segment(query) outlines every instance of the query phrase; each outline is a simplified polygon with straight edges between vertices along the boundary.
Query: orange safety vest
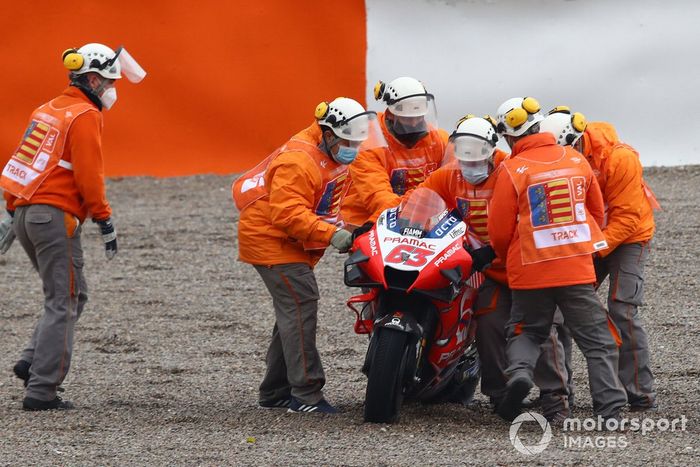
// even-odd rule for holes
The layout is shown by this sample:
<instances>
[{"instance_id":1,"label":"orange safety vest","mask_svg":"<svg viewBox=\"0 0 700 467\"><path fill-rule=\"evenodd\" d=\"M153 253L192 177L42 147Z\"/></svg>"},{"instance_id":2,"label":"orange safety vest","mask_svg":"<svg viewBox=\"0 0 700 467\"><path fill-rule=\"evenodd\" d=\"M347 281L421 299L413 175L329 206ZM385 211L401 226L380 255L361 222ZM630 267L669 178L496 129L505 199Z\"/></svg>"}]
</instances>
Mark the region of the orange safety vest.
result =
<instances>
[{"instance_id":1,"label":"orange safety vest","mask_svg":"<svg viewBox=\"0 0 700 467\"><path fill-rule=\"evenodd\" d=\"M414 146L410 148L404 146L388 129L382 113L379 117L380 125L389 145L388 149L384 151L386 165L386 169L393 192L400 196L415 188L425 180L428 175L437 169L444 153L445 143L440 133L436 128L432 130Z\"/></svg>"},{"instance_id":2,"label":"orange safety vest","mask_svg":"<svg viewBox=\"0 0 700 467\"><path fill-rule=\"evenodd\" d=\"M494 172L481 184L477 186L472 185L463 178L460 173L457 178L461 183L455 193L455 198L456 206L459 210L463 218L475 235L485 244L490 244L487 227L488 213L488 206L492 197L497 178L495 172L505 160L509 159L509 154L504 152L497 148L493 154ZM453 169L459 171L458 167Z\"/></svg>"},{"instance_id":3,"label":"orange safety vest","mask_svg":"<svg viewBox=\"0 0 700 467\"><path fill-rule=\"evenodd\" d=\"M29 200L39 187L56 167L60 166L68 170L72 170L72 164L62 159L66 140L66 136L75 118L88 111L98 111L94 106L88 103L79 103L62 108L58 108L54 106L55 99L36 109L32 114L30 123L17 149L5 166L0 177L0 187L16 197Z\"/></svg>"},{"instance_id":4,"label":"orange safety vest","mask_svg":"<svg viewBox=\"0 0 700 467\"><path fill-rule=\"evenodd\" d=\"M601 230L586 208L586 195L591 182L582 172L576 160L581 161L581 157L568 148L562 148L562 158L554 164L546 164L521 157L512 158L510 163L502 165L510 177L518 194L519 214L518 230L521 241L521 252L523 265L569 257L587 255L606 248L607 244Z\"/></svg>"},{"instance_id":5,"label":"orange safety vest","mask_svg":"<svg viewBox=\"0 0 700 467\"><path fill-rule=\"evenodd\" d=\"M321 187L314 195L314 213L325 222L342 227L342 222L340 218L340 209L341 203L349 187L347 172L347 165L329 163L329 157L315 145L295 135L292 139L276 150L256 166L236 179L232 185L232 197L237 208L242 211L256 201L269 195L265 182L265 173L271 162L279 155L288 152L302 152L308 156L319 171L322 181ZM326 245L316 242L303 242L304 250L325 249Z\"/></svg>"},{"instance_id":6,"label":"orange safety vest","mask_svg":"<svg viewBox=\"0 0 700 467\"><path fill-rule=\"evenodd\" d=\"M350 224L361 225L380 211L391 206L393 202L422 183L431 173L438 169L443 157L447 135L443 130L433 128L411 148L404 146L387 127L383 113L380 113L378 120L388 146L360 153L354 163L350 166L351 186L342 208L344 218ZM358 178L359 172L363 174L362 181ZM368 196L368 193L375 193L374 195Z\"/></svg>"},{"instance_id":7,"label":"orange safety vest","mask_svg":"<svg viewBox=\"0 0 700 467\"><path fill-rule=\"evenodd\" d=\"M493 188L480 187L474 190L465 190L462 196L455 196L456 205L464 220L468 225L470 229L479 239L483 243L488 244L489 240L487 228L488 210L488 203L493 194ZM495 181L495 177L490 177L489 184L493 185Z\"/></svg>"}]
</instances>

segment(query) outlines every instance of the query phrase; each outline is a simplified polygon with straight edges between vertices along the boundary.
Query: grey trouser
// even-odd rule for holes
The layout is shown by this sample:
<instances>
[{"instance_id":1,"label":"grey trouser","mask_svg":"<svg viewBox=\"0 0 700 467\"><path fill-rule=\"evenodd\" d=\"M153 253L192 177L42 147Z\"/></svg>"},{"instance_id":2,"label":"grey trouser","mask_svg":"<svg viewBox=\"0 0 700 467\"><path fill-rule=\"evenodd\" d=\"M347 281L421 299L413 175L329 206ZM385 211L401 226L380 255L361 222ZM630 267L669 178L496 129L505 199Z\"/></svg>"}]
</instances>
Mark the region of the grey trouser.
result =
<instances>
[{"instance_id":1,"label":"grey trouser","mask_svg":"<svg viewBox=\"0 0 700 467\"><path fill-rule=\"evenodd\" d=\"M562 349L564 353L563 365L565 369L567 377L568 396L569 408L573 408L575 397L575 385L573 379L573 374L571 365L572 353L572 338L570 333L564 324L564 319L560 309L558 307L554 315L554 325L557 337L557 342L550 339L546 340L541 349L543 353L554 354L559 355ZM541 357L537 363L550 366L546 371L552 373L557 373L561 367L562 363L560 359L544 359Z\"/></svg>"},{"instance_id":2,"label":"grey trouser","mask_svg":"<svg viewBox=\"0 0 700 467\"><path fill-rule=\"evenodd\" d=\"M56 395L56 388L62 384L70 368L73 345L74 328L87 300L87 288L83 272L83 254L80 240L81 226L68 233L64 216L70 216L59 209L46 205L31 205L16 208L13 224L16 235L42 279L44 295L44 311L35 328L29 343L22 353L21 359L30 363L30 376L26 391L28 397L43 400L53 400Z\"/></svg>"},{"instance_id":3,"label":"grey trouser","mask_svg":"<svg viewBox=\"0 0 700 467\"><path fill-rule=\"evenodd\" d=\"M506 286L487 278L479 289L475 308L477 313L476 343L482 365L481 384L482 393L488 396L495 402L505 396L507 379L505 372L507 366L506 351L506 327L510 319L512 302L510 289ZM568 409L568 400L567 375L564 365L564 350L557 338L556 331L554 327L542 347L542 352L535 366L534 373L535 382L540 389L544 416Z\"/></svg>"},{"instance_id":4,"label":"grey trouser","mask_svg":"<svg viewBox=\"0 0 700 467\"><path fill-rule=\"evenodd\" d=\"M609 275L610 281L608 300L608 308L612 319L619 331L622 342L619 360L619 378L625 388L631 406L648 407L655 403L656 394L653 388L654 381L650 365L648 339L638 312L638 306L642 305L643 297L644 268L649 252L649 244L632 243L619 245L614 251L604 258L600 258L595 261L597 280L599 284Z\"/></svg>"},{"instance_id":5,"label":"grey trouser","mask_svg":"<svg viewBox=\"0 0 700 467\"><path fill-rule=\"evenodd\" d=\"M273 400L291 395L304 404L315 404L323 398L322 389L325 383L325 377L319 354L316 347L316 336L319 293L314 272L306 263L291 263L271 266L254 266L262 278L272 297L276 320L266 358L267 370L259 388L260 400Z\"/></svg>"},{"instance_id":6,"label":"grey trouser","mask_svg":"<svg viewBox=\"0 0 700 467\"><path fill-rule=\"evenodd\" d=\"M626 394L617 376L618 366L618 352L615 340L608 326L607 312L598 299L592 285L575 285L562 287L528 290L512 290L513 305L508 330L508 342L506 352L509 365L506 372L509 378L525 376L533 380L533 369L541 353L541 344L550 336L555 312L557 306L561 309L565 323L587 361L589 381L594 412L604 417L616 415L627 402Z\"/></svg>"}]
</instances>

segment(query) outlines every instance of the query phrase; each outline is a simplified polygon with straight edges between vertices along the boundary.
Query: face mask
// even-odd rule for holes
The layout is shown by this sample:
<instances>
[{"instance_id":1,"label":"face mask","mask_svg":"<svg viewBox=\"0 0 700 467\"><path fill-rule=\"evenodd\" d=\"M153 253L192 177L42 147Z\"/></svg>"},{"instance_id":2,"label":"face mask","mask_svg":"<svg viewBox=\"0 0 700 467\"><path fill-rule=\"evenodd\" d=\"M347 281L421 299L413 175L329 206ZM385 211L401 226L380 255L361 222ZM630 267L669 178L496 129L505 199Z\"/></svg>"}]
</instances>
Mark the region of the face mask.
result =
<instances>
[{"instance_id":1,"label":"face mask","mask_svg":"<svg viewBox=\"0 0 700 467\"><path fill-rule=\"evenodd\" d=\"M338 152L332 157L340 164L347 165L353 162L356 157L358 152L358 148L349 147L345 146L338 146Z\"/></svg>"},{"instance_id":2,"label":"face mask","mask_svg":"<svg viewBox=\"0 0 700 467\"><path fill-rule=\"evenodd\" d=\"M461 171L464 178L466 180L473 185L477 185L481 183L487 179L489 175L489 168L488 164L477 166L467 166L463 164L460 164Z\"/></svg>"},{"instance_id":3,"label":"face mask","mask_svg":"<svg viewBox=\"0 0 700 467\"><path fill-rule=\"evenodd\" d=\"M109 110L113 106L117 99L117 93L116 88L110 87L103 92L100 96L100 100L102 103L105 109Z\"/></svg>"}]
</instances>

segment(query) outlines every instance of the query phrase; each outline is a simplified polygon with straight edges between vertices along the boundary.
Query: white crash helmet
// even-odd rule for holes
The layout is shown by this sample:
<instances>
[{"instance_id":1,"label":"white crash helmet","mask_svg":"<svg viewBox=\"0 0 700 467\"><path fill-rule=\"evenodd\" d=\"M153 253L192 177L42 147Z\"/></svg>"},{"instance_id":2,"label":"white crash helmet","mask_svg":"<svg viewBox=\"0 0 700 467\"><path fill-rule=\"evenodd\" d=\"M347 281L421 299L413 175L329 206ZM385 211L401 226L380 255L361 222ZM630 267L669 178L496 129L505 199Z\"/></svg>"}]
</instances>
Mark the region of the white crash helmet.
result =
<instances>
[{"instance_id":1,"label":"white crash helmet","mask_svg":"<svg viewBox=\"0 0 700 467\"><path fill-rule=\"evenodd\" d=\"M404 117L418 117L427 115L434 100L433 96L427 92L425 88L421 82L411 77L399 77L387 84L381 81L376 84L374 88L374 96L376 100L386 103L389 110L393 115Z\"/></svg>"},{"instance_id":2,"label":"white crash helmet","mask_svg":"<svg viewBox=\"0 0 700 467\"><path fill-rule=\"evenodd\" d=\"M445 159L449 162L454 159L464 162L475 162L487 160L491 158L495 150L498 139L495 122L491 116L487 115L483 117L479 117L469 114L459 120L456 128L450 136Z\"/></svg>"},{"instance_id":3,"label":"white crash helmet","mask_svg":"<svg viewBox=\"0 0 700 467\"><path fill-rule=\"evenodd\" d=\"M544 118L540 125L540 132L548 132L553 134L559 145L575 145L585 130L587 123L584 115L578 112L572 113L569 107L565 106L557 106L549 112L548 116Z\"/></svg>"},{"instance_id":4,"label":"white crash helmet","mask_svg":"<svg viewBox=\"0 0 700 467\"><path fill-rule=\"evenodd\" d=\"M68 49L63 54L64 65L75 75L81 75L90 72L94 72L108 79L121 79L121 64L117 59L115 51L109 47L98 43L89 43L77 49Z\"/></svg>"},{"instance_id":5,"label":"white crash helmet","mask_svg":"<svg viewBox=\"0 0 700 467\"><path fill-rule=\"evenodd\" d=\"M540 111L541 110L539 102L533 97L516 97L507 100L497 109L497 130L499 134L513 136L520 136L524 134L534 125L542 121L544 118Z\"/></svg>"},{"instance_id":6,"label":"white crash helmet","mask_svg":"<svg viewBox=\"0 0 700 467\"><path fill-rule=\"evenodd\" d=\"M98 43L89 43L77 49L72 48L64 51L62 55L64 66L71 71L71 75L81 75L90 72L96 73L107 79L120 79L123 73L131 83L139 83L146 75L145 71L123 47L119 47L116 51L105 45Z\"/></svg>"},{"instance_id":7,"label":"white crash helmet","mask_svg":"<svg viewBox=\"0 0 700 467\"><path fill-rule=\"evenodd\" d=\"M369 119L362 116L374 115L376 118L376 113L372 112L367 112L361 104L351 98L340 97L330 102L322 102L316 107L315 116L319 125L327 127L338 137L350 141L363 141L367 139L369 135Z\"/></svg>"}]
</instances>

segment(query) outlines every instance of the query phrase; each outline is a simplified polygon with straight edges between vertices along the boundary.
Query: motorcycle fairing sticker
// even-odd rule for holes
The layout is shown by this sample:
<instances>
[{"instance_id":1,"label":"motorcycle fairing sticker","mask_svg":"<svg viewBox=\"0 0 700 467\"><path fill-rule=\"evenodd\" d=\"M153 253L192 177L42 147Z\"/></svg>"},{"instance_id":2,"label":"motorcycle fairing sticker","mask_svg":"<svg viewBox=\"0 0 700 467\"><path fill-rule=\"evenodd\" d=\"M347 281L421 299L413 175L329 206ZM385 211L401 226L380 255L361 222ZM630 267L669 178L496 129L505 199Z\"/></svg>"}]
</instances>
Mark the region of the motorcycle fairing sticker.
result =
<instances>
[{"instance_id":1,"label":"motorcycle fairing sticker","mask_svg":"<svg viewBox=\"0 0 700 467\"><path fill-rule=\"evenodd\" d=\"M457 216L452 212L448 215L425 236L425 238L443 238L454 228L459 225L461 221L461 217Z\"/></svg>"}]
</instances>

